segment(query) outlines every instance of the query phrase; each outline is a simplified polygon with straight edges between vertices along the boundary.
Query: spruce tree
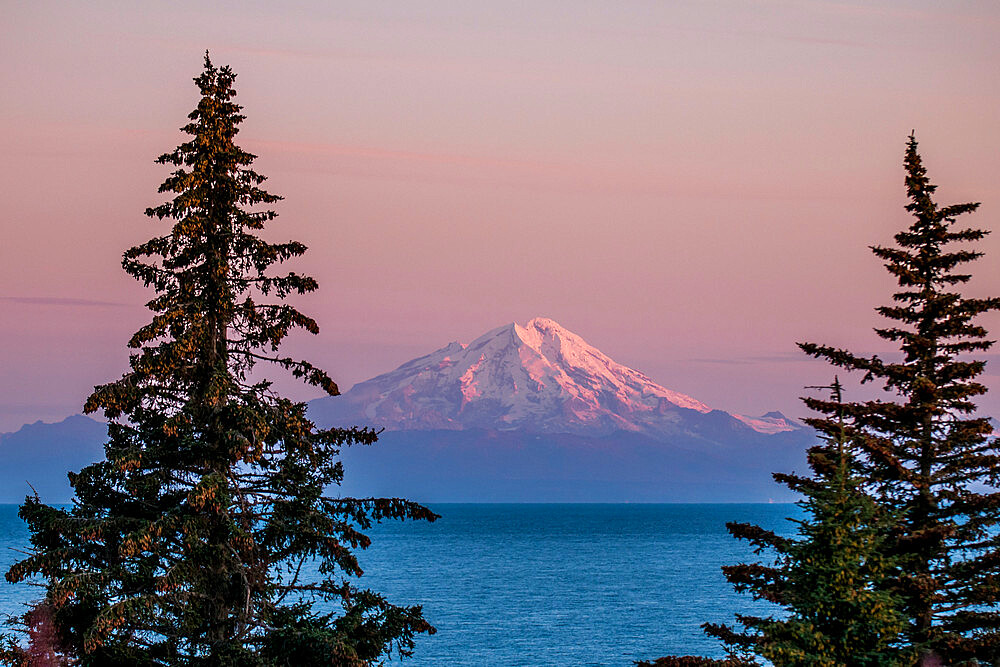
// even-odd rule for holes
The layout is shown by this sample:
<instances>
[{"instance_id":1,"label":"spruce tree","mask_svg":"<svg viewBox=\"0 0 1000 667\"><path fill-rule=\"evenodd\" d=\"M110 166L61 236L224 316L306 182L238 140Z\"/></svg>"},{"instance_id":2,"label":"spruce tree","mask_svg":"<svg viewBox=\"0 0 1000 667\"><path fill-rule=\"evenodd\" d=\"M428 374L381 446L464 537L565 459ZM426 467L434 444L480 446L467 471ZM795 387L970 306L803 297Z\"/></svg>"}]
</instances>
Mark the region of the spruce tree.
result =
<instances>
[{"instance_id":1,"label":"spruce tree","mask_svg":"<svg viewBox=\"0 0 1000 667\"><path fill-rule=\"evenodd\" d=\"M255 157L233 143L244 116L234 100L234 72L214 66L206 53L203 72L195 81L202 96L183 130L190 138L157 161L175 169L158 190L170 199L145 214L172 223L170 231L124 253L124 270L154 291L151 321L131 338L130 370L119 380L96 388L84 406L87 412L103 411L110 423L105 459L70 477L76 495L70 508L51 507L30 496L19 512L31 529L32 553L6 573L12 583L37 576L47 582L45 602L62 645L83 665L367 665L394 650L408 654L415 632L434 632L417 607L398 607L372 592L355 589L350 577L362 574L355 552L369 544L365 531L379 519L436 519L429 509L403 499L353 499L327 496L325 489L343 479L338 453L343 446L375 443L376 433L365 429L317 429L307 416L305 404L282 398L255 367L263 362L277 365L334 396L338 387L318 368L278 353L279 344L294 327L317 333L317 324L283 299L317 289L314 279L291 272L274 276L272 266L303 254L301 242L271 243L259 234L277 215L266 207L281 199L261 189L264 177L249 169Z\"/></svg>"},{"instance_id":2,"label":"spruce tree","mask_svg":"<svg viewBox=\"0 0 1000 667\"><path fill-rule=\"evenodd\" d=\"M864 477L868 493L897 517L886 553L895 560L899 571L890 583L907 619L904 638L925 655L934 655L946 664L957 665L977 660L1000 665L1000 492L1000 450L985 417L977 417L973 399L987 390L977 379L984 369L984 361L973 358L992 347L986 330L976 322L977 316L1000 308L1000 298L969 298L958 290L971 276L959 269L983 255L964 244L981 240L988 231L956 225L957 217L976 211L978 203L939 206L933 199L936 188L928 178L912 133L905 154L907 209L914 219L909 228L895 235L895 247L872 246L872 250L899 283L892 304L876 309L890 324L875 331L880 338L900 348L895 360L862 356L831 346L806 343L799 345L808 354L846 369L863 373L862 382L879 382L891 398L835 406L814 401L813 406L829 415L842 408L852 424L860 451L859 473Z\"/></svg>"},{"instance_id":3,"label":"spruce tree","mask_svg":"<svg viewBox=\"0 0 1000 667\"><path fill-rule=\"evenodd\" d=\"M982 255L958 244L978 241L988 233L982 229L955 227L956 217L977 210L975 203L939 207L911 133L905 155L907 209L915 219L909 228L895 235L896 247L871 247L900 285L891 305L877 308L892 324L875 332L901 349L897 361L857 355L846 350L810 343L799 344L805 353L862 374L862 382L879 382L894 399L847 402L806 398L806 405L825 416L808 420L828 441L810 452L811 479L779 474L775 477L801 493L810 522L801 524L800 540L790 541L751 525L730 525L734 535L778 554L775 565L743 564L724 569L739 590L785 606L788 619L741 617L742 633L724 626L707 626L706 630L731 646L751 650L780 664L892 664L908 655L932 658L947 665L1000 664L1000 492L1000 453L986 418L976 417L973 399L987 390L977 379L985 365L971 357L993 345L975 317L1000 308L1000 298L965 298L957 289L971 278L957 269ZM859 648L853 657L829 650L853 644ZM830 451L829 439L846 444L843 456ZM843 481L848 493L832 492ZM854 581L859 595L843 584Z\"/></svg>"},{"instance_id":4,"label":"spruce tree","mask_svg":"<svg viewBox=\"0 0 1000 667\"><path fill-rule=\"evenodd\" d=\"M843 417L842 387L836 379L831 386L832 401L805 400L834 409L835 418L809 420L823 435L825 441L809 450L808 460L813 475L775 474L775 478L804 497L798 504L805 516L796 520L798 536L790 539L748 523L730 523L726 526L735 537L748 541L758 555L766 552L774 558L766 563L743 563L722 568L736 590L784 607L783 616L736 615L743 630L715 624L705 624L706 632L721 639L735 655L757 654L775 665L834 667L845 665L868 667L912 664L914 656L900 639L905 623L896 597L886 587L895 567L885 548L895 515L866 495L856 456L856 430Z\"/></svg>"}]
</instances>

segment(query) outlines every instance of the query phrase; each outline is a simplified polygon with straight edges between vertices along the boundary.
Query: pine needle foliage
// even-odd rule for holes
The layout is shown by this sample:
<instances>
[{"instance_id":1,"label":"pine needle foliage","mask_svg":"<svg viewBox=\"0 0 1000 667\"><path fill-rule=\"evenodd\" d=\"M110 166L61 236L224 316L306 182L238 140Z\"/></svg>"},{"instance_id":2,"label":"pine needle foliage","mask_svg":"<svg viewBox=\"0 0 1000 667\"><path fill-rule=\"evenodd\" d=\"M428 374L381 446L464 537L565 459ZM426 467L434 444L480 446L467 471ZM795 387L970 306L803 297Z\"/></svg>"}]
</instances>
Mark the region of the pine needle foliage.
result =
<instances>
[{"instance_id":1,"label":"pine needle foliage","mask_svg":"<svg viewBox=\"0 0 1000 667\"><path fill-rule=\"evenodd\" d=\"M8 571L9 582L38 577L47 582L45 601L59 642L82 665L368 665L394 652L409 654L417 632L433 632L418 606L399 608L371 591L356 590L349 578L363 573L355 554L371 542L364 532L380 519L436 519L429 509L402 499L331 498L323 490L342 481L341 447L374 444L377 434L367 429L318 429L307 418L305 404L284 399L253 371L259 362L274 364L334 396L336 384L318 367L278 354L279 345L293 328L318 333L317 323L283 300L318 288L314 279L292 272L274 275L272 267L306 252L301 242L270 243L259 234L277 215L266 207L281 199L261 188L265 178L249 168L256 157L234 144L243 108L234 102L234 72L214 66L206 53L203 72L195 79L201 99L182 130L190 139L156 160L175 169L158 189L170 199L145 213L153 219L171 221L170 231L124 252L123 269L156 293L148 305L153 318L130 339L130 370L120 380L97 387L84 406L88 414L100 410L110 420L106 459L70 476L76 498L69 509L44 505L37 497L29 497L19 512L31 529L32 553Z\"/></svg>"},{"instance_id":2,"label":"pine needle foliage","mask_svg":"<svg viewBox=\"0 0 1000 667\"><path fill-rule=\"evenodd\" d=\"M1000 309L1000 298L968 298L958 290L972 276L960 269L983 255L967 246L987 236L987 230L958 226L955 219L978 209L976 202L939 207L933 198L936 188L928 177L912 133L905 152L907 210L914 217L911 226L895 235L894 247L873 246L872 250L900 285L891 305L876 309L890 322L875 333L901 350L897 361L861 356L844 349L811 343L799 344L806 353L862 375L862 382L879 382L892 399L838 404L816 400L806 401L812 408L831 416L841 410L851 423L852 437L859 447L858 470L870 495L897 517L886 550L899 569L890 587L900 600L906 620L904 639L916 649L949 665L974 664L974 660L1000 665L1000 492L1000 450L986 418L976 416L973 399L987 390L977 379L986 365L973 357L993 346L976 316Z\"/></svg>"},{"instance_id":3,"label":"pine needle foliage","mask_svg":"<svg viewBox=\"0 0 1000 667\"><path fill-rule=\"evenodd\" d=\"M692 656L668 656L659 658L652 662L638 661L635 663L637 667L760 667L759 663L755 661L746 661L731 657L724 659L715 659Z\"/></svg>"},{"instance_id":4,"label":"pine needle foliage","mask_svg":"<svg viewBox=\"0 0 1000 667\"><path fill-rule=\"evenodd\" d=\"M705 624L705 632L722 640L734 654L752 653L780 666L836 667L843 665L870 667L914 664L914 653L904 648L900 637L905 625L898 601L886 586L895 569L884 548L895 517L866 494L854 453L853 430L839 410L835 419L814 419L810 422L824 434L824 442L810 449L808 459L813 475L775 474L776 479L804 497L798 504L806 518L796 520L798 536L790 539L751 524L730 522L727 527L734 536L750 543L756 553L774 555L768 563L743 563L722 568L726 577L742 593L780 605L784 610L783 617L738 615L741 631L723 625ZM837 379L831 386L834 407L842 405L842 387Z\"/></svg>"}]
</instances>

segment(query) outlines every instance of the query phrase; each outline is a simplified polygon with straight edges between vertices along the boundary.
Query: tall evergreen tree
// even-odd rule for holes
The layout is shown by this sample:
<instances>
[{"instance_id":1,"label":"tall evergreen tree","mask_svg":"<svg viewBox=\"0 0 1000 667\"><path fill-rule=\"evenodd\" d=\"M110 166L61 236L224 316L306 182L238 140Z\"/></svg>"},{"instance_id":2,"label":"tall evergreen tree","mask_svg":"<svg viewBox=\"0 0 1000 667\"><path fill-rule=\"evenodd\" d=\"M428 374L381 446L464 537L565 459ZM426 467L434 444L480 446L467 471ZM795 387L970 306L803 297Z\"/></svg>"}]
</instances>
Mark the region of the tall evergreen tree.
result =
<instances>
[{"instance_id":1,"label":"tall evergreen tree","mask_svg":"<svg viewBox=\"0 0 1000 667\"><path fill-rule=\"evenodd\" d=\"M355 589L348 577L362 574L354 552L370 543L363 531L380 519L436 519L426 507L400 499L355 499L324 496L324 488L343 479L338 453L343 446L374 443L377 434L366 429L317 429L307 418L305 405L283 398L253 371L259 362L271 362L334 396L338 388L322 370L278 353L279 344L294 327L317 333L317 324L282 299L317 289L314 279L294 273L271 275L271 266L304 253L299 242L270 243L258 235L277 214L265 207L281 199L260 188L265 178L249 169L255 157L233 143L244 116L234 100L234 72L214 66L206 53L203 73L195 80L202 96L183 131L191 137L157 162L176 168L159 189L171 198L145 214L173 221L170 231L124 253L124 270L157 292L148 305L153 319L129 340L131 370L118 381L97 387L86 403L86 412L102 411L110 421L106 459L70 476L76 496L70 509L47 506L30 496L20 510L31 529L33 552L6 574L14 582L37 576L48 582L45 601L60 641L84 665L368 665L394 649L407 654L416 632L434 632L417 607L397 607L372 592Z\"/></svg>"},{"instance_id":2,"label":"tall evergreen tree","mask_svg":"<svg viewBox=\"0 0 1000 667\"><path fill-rule=\"evenodd\" d=\"M895 568L885 549L894 516L866 494L855 453L857 432L843 417L842 387L836 379L831 387L833 400L818 402L835 410L835 418L809 420L824 436L824 442L809 451L810 477L776 473L775 478L804 497L798 504L805 516L797 520L798 536L790 539L748 523L728 523L731 534L752 544L756 553L774 555L769 563L743 563L722 569L737 591L781 605L785 612L782 617L737 615L742 631L722 625L705 624L706 632L721 639L734 654L756 654L778 665L822 667L854 666L869 667L912 664L914 656L901 642L904 621L897 599L886 586Z\"/></svg>"},{"instance_id":3,"label":"tall evergreen tree","mask_svg":"<svg viewBox=\"0 0 1000 667\"><path fill-rule=\"evenodd\" d=\"M731 646L748 647L780 664L889 664L908 655L893 649L903 644L913 655L932 656L948 665L973 664L973 659L1000 665L1000 529L1000 493L995 489L1000 477L1000 454L986 418L975 417L973 398L987 391L977 380L985 365L968 357L991 347L985 329L974 322L976 316L1000 308L1000 298L964 298L956 289L971 278L957 268L980 257L980 253L954 245L983 239L986 230L954 227L956 217L976 210L978 203L938 207L912 134L905 155L907 210L916 218L910 227L895 236L897 247L872 247L902 288L892 296L895 303L877 310L894 324L875 333L900 347L902 357L895 362L810 343L799 344L806 353L853 371L863 371L862 382L878 381L897 399L848 402L807 398L805 403L825 417L807 420L829 439L847 444L846 455L832 455L828 444L810 451L813 479L777 474L776 478L802 493L812 522L802 524L801 539L795 543L750 525L730 525L734 535L778 554L776 567L744 564L726 568L727 577L741 590L786 606L788 620L743 617L744 633L720 625L706 628ZM858 654L831 653L830 649L848 650L853 643ZM825 604L825 622L816 623ZM849 583L858 584L858 595L853 595Z\"/></svg>"},{"instance_id":4,"label":"tall evergreen tree","mask_svg":"<svg viewBox=\"0 0 1000 667\"><path fill-rule=\"evenodd\" d=\"M841 407L815 401L812 406L828 415L841 408L851 421L861 453L859 472L864 476L869 493L898 516L887 551L899 566L891 589L900 597L908 623L904 633L909 643L953 666L975 659L1000 665L1000 492L1000 450L986 418L976 417L973 399L987 390L976 378L984 371L984 361L972 358L993 345L976 317L1000 308L1000 298L968 298L957 289L971 278L959 269L983 255L962 245L982 239L988 231L956 226L956 217L977 210L976 202L941 207L932 199L936 188L928 178L912 133L905 154L907 207L914 219L909 228L895 235L896 247L873 246L872 250L899 283L892 304L877 309L891 324L875 330L879 337L899 347L901 354L895 361L860 355L830 346L805 343L799 346L808 354L849 370L863 372L862 382L879 382L895 399L848 403Z\"/></svg>"},{"instance_id":5,"label":"tall evergreen tree","mask_svg":"<svg viewBox=\"0 0 1000 667\"><path fill-rule=\"evenodd\" d=\"M899 346L899 360L860 356L843 349L810 343L799 344L805 353L849 370L863 372L862 382L879 382L896 400L842 402L838 382L831 400L805 398L806 405L825 416L806 420L825 436L825 442L809 451L812 478L778 474L775 479L802 493L806 520L800 522L799 539L788 539L750 524L729 524L732 534L775 556L771 563L740 564L724 570L737 589L785 607L785 618L738 616L742 630L706 623L706 632L722 639L737 659L754 653L779 665L882 665L922 663L951 665L1000 664L1000 446L986 418L976 417L973 399L987 390L977 379L986 364L971 357L993 346L976 316L1000 309L1000 298L966 298L957 289L972 277L957 270L983 254L957 245L982 240L987 230L956 227L956 218L979 208L975 203L939 207L911 133L904 158L911 227L895 235L896 247L871 247L900 285L891 305L877 308L892 324L875 330L878 336Z\"/></svg>"}]
</instances>

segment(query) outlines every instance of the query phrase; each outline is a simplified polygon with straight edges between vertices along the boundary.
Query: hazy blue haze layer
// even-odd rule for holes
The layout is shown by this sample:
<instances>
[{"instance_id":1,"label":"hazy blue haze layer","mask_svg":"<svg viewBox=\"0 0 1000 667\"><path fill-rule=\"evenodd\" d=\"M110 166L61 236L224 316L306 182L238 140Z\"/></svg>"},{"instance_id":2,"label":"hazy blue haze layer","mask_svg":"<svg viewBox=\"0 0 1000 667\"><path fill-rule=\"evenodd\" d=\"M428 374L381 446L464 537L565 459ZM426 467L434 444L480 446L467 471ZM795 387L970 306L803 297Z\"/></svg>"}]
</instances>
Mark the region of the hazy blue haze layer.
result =
<instances>
[{"instance_id":1,"label":"hazy blue haze layer","mask_svg":"<svg viewBox=\"0 0 1000 667\"><path fill-rule=\"evenodd\" d=\"M748 548L727 535L726 521L751 521L788 535L795 526L783 518L799 513L793 505L739 504L594 505L590 504L442 504L432 506L443 517L435 523L389 523L372 530L373 546L361 555L367 587L385 593L394 603L423 603L426 617L439 629L437 635L420 637L414 658L402 662L412 667L466 665L486 666L629 665L634 661L670 654L699 654L721 657L722 651L698 629L703 621L730 621L733 611L766 610L768 606L734 594L718 568L752 557ZM0 505L0 566L5 570L27 544L27 532L13 505ZM22 603L39 595L38 589L1 584L0 612L18 612Z\"/></svg>"}]
</instances>

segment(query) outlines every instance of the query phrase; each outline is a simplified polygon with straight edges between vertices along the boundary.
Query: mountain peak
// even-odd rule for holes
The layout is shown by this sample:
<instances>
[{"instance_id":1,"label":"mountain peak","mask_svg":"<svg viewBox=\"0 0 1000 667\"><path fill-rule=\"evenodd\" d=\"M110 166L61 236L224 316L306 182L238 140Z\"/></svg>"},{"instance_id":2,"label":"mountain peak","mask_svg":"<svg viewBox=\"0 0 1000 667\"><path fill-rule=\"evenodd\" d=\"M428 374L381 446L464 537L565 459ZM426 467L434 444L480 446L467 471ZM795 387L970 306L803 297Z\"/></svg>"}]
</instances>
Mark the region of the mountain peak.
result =
<instances>
[{"instance_id":1,"label":"mountain peak","mask_svg":"<svg viewBox=\"0 0 1000 667\"><path fill-rule=\"evenodd\" d=\"M523 430L532 432L608 434L621 430L663 436L683 427L687 414L719 413L732 421L734 427L769 433L795 428L776 418L744 418L717 411L691 397L662 387L640 372L620 364L550 318L535 317L522 326L515 321L487 332L466 345L455 342L430 354L411 361L392 371L357 385L338 399L320 399L322 412L340 424L365 423L393 430L460 429Z\"/></svg>"},{"instance_id":2,"label":"mountain peak","mask_svg":"<svg viewBox=\"0 0 1000 667\"><path fill-rule=\"evenodd\" d=\"M769 434L803 429L802 425L778 411L772 411L758 417L749 417L741 415L733 415L738 419L748 425L755 430L762 433Z\"/></svg>"},{"instance_id":3,"label":"mountain peak","mask_svg":"<svg viewBox=\"0 0 1000 667\"><path fill-rule=\"evenodd\" d=\"M541 332L549 332L555 335L567 335L577 337L573 333L569 331L550 318L542 317L535 317L527 322L524 328L526 330L535 330ZM517 327L516 322L513 326Z\"/></svg>"},{"instance_id":4,"label":"mountain peak","mask_svg":"<svg viewBox=\"0 0 1000 667\"><path fill-rule=\"evenodd\" d=\"M543 317L532 318L523 328L516 323L512 324L514 334L530 347L544 356L551 354L558 354L566 347L567 352L584 350L595 352L604 356L578 336L551 319Z\"/></svg>"}]
</instances>

